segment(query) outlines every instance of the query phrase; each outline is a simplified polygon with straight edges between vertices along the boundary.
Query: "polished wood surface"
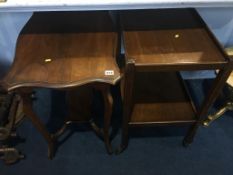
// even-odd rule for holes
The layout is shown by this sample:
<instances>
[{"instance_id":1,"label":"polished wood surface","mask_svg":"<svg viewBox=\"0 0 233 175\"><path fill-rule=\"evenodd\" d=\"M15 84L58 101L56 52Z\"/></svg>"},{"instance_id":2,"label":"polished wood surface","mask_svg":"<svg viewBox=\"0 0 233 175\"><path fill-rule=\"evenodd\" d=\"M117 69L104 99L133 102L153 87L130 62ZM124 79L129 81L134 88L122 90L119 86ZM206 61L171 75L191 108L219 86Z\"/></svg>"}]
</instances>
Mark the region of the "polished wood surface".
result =
<instances>
[{"instance_id":1,"label":"polished wood surface","mask_svg":"<svg viewBox=\"0 0 233 175\"><path fill-rule=\"evenodd\" d=\"M211 68L218 67L222 67L227 61L224 56L215 44L212 38L195 14L192 9L178 9L174 10L168 9L163 10L150 10L130 11L122 12L121 15L124 41L127 59L133 59L136 66L170 66L174 65L185 66L201 66L200 69L209 68L211 63Z\"/></svg>"},{"instance_id":2,"label":"polished wood surface","mask_svg":"<svg viewBox=\"0 0 233 175\"><path fill-rule=\"evenodd\" d=\"M158 124L171 124L192 123L196 121L195 110L194 106L192 106L191 100L187 94L180 77L177 72L148 72L146 73L137 73L135 77L135 81L134 86L135 87L134 94L134 106L130 122L131 125Z\"/></svg>"},{"instance_id":3,"label":"polished wood surface","mask_svg":"<svg viewBox=\"0 0 233 175\"><path fill-rule=\"evenodd\" d=\"M215 64L220 64L225 62L224 58L213 43L210 42L210 38L207 33L204 29L185 29L181 30L174 30L150 31L142 32L144 31L130 32L125 32L124 37L125 35L126 53L127 58L135 59L136 65L151 65L174 64L206 64L210 63ZM134 43L134 45L131 44Z\"/></svg>"},{"instance_id":4,"label":"polished wood surface","mask_svg":"<svg viewBox=\"0 0 233 175\"><path fill-rule=\"evenodd\" d=\"M86 33L84 34L47 34L34 35L28 34L20 36L17 45L16 57L13 66L5 80L8 91L19 87L31 86L35 87L65 88L92 82L104 82L114 84L119 80L120 76L119 70L115 60L116 50L112 50L117 45L116 34L112 33ZM110 70L114 71L114 75L105 75L105 70Z\"/></svg>"},{"instance_id":5,"label":"polished wood surface","mask_svg":"<svg viewBox=\"0 0 233 175\"><path fill-rule=\"evenodd\" d=\"M93 82L105 82L111 84L115 84L120 78L119 70L115 59L117 54L117 34L114 30L110 31L110 27L106 26L107 30L103 25L105 24L100 20L102 15L98 16L98 14L92 13L88 15L82 11L81 16L74 12L72 13L62 12L56 18L56 14L50 13L35 14L22 31L18 39L15 57L13 65L3 82L7 90L12 90L21 87L38 87L61 88L71 87ZM105 71L109 71L113 71L113 75L106 75ZM99 25L95 24L100 21ZM94 24L90 23L94 20ZM87 26L87 30L83 29ZM109 25L108 20L106 25Z\"/></svg>"},{"instance_id":6,"label":"polished wood surface","mask_svg":"<svg viewBox=\"0 0 233 175\"><path fill-rule=\"evenodd\" d=\"M110 91L110 87L118 82L121 77L119 69L116 60L119 49L118 36L112 20L108 11L101 11L97 12L45 12L35 13L22 30L18 38L14 62L10 70L7 75L3 80L3 88L8 91L14 91L20 94L22 98L24 112L47 142L48 146L48 157L52 159L56 152L58 137L62 135L69 124L76 122L84 122L88 121L98 136L102 137L107 150L110 155L113 151L111 145L109 136L113 102ZM33 89L38 87L43 88L61 89L68 91L67 96L70 111L63 126L54 133L50 133L43 123L33 111L33 103L31 97ZM104 101L104 119L103 128L98 127L92 119L93 115L90 110L92 101L93 89L100 91ZM80 91L75 94L75 90ZM81 89L77 86L83 86ZM83 100L78 102L76 100Z\"/></svg>"},{"instance_id":7,"label":"polished wood surface","mask_svg":"<svg viewBox=\"0 0 233 175\"><path fill-rule=\"evenodd\" d=\"M214 102L224 85L232 69L232 62L228 57L223 49L195 9L160 9L156 10L137 10L121 11L120 17L122 24L123 36L123 40L125 51L125 66L124 70L125 74L123 84L123 110L122 137L121 144L116 153L120 153L127 148L129 140L129 132L130 126L145 126L171 124L187 124L191 126L183 141L183 145L187 146L193 142L194 137L201 122L205 117L209 109ZM185 85L179 76L174 72L184 70L199 70L201 69L221 69L220 73L215 80L200 108L197 112Z\"/></svg>"}]
</instances>

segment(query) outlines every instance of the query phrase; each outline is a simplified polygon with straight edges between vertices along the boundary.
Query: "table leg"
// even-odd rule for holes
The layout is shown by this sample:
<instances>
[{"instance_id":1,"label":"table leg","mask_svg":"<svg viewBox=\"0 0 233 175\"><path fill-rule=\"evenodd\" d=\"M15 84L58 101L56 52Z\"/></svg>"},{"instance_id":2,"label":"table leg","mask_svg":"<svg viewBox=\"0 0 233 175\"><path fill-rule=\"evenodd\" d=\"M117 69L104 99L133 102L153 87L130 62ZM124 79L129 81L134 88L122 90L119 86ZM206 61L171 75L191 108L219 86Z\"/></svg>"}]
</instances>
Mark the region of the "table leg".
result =
<instances>
[{"instance_id":1,"label":"table leg","mask_svg":"<svg viewBox=\"0 0 233 175\"><path fill-rule=\"evenodd\" d=\"M110 90L110 85L107 85L106 87L101 90L104 101L104 124L103 133L105 145L107 150L109 154L112 154L113 152L112 147L110 141L110 136L109 131L111 123L112 110L113 102L112 96Z\"/></svg>"},{"instance_id":2,"label":"table leg","mask_svg":"<svg viewBox=\"0 0 233 175\"><path fill-rule=\"evenodd\" d=\"M129 61L126 66L126 71L125 76L123 82L124 84L122 97L123 101L123 114L122 125L121 144L119 148L117 149L116 154L120 154L122 152L127 148L129 140L129 123L130 119L134 104L133 103L133 88L135 73L135 68L134 61Z\"/></svg>"},{"instance_id":3,"label":"table leg","mask_svg":"<svg viewBox=\"0 0 233 175\"><path fill-rule=\"evenodd\" d=\"M229 63L226 67L219 72L215 80L214 81L212 86L203 103L197 115L198 119L198 121L190 127L189 131L185 138L184 137L183 145L186 146L187 146L192 143L195 135L198 128L203 122L204 119L207 114L209 109L219 95L225 84L232 71L232 63Z\"/></svg>"},{"instance_id":4,"label":"table leg","mask_svg":"<svg viewBox=\"0 0 233 175\"><path fill-rule=\"evenodd\" d=\"M32 123L35 127L37 129L47 142L48 144L48 156L51 160L54 156L55 152L55 142L51 135L48 131L44 125L39 119L35 113L33 111L31 95L31 93L23 93L19 94L21 95L23 102L23 110L27 118L28 117L31 121Z\"/></svg>"}]
</instances>

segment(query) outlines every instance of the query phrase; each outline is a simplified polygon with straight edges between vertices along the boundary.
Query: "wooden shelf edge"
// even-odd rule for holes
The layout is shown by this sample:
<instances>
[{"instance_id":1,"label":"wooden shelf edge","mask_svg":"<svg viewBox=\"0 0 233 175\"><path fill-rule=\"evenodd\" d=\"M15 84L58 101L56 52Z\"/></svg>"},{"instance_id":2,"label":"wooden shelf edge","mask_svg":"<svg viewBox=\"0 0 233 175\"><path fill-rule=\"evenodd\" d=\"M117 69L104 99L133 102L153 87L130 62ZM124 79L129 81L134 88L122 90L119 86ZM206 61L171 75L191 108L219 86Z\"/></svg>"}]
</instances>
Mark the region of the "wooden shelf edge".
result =
<instances>
[{"instance_id":1,"label":"wooden shelf edge","mask_svg":"<svg viewBox=\"0 0 233 175\"><path fill-rule=\"evenodd\" d=\"M192 124L196 122L197 120L181 121L182 120L178 121L179 120L175 121L159 121L155 122L157 121L153 122L131 122L128 124L132 127L143 126L147 125L146 126L150 125L148 126L156 126L171 125L183 125Z\"/></svg>"},{"instance_id":2,"label":"wooden shelf edge","mask_svg":"<svg viewBox=\"0 0 233 175\"><path fill-rule=\"evenodd\" d=\"M158 83L154 88L160 88L164 90L165 95L160 94L160 98L165 97L165 102L162 98L158 103L154 102L150 103L141 103L135 102L134 107L129 125L133 126L148 125L165 125L169 124L173 125L178 124L189 124L193 123L197 121L196 116L196 109L191 97L187 90L183 81L179 73L175 72L176 73L170 73L172 72L167 73L172 80L171 81L165 78L166 73L163 72L162 75L158 75L161 73L157 73L159 78L160 77L166 80L165 84L169 83L173 84L166 89L163 87L159 87ZM173 97L171 102L166 101L169 95L173 93L172 86L173 86L176 91L174 95L178 97L177 103ZM167 89L171 91L167 93ZM140 83L143 84L145 87L145 83ZM174 82L176 79L176 85ZM180 109L175 109L177 107ZM146 86L149 87L149 85ZM187 112L187 117L186 115Z\"/></svg>"}]
</instances>

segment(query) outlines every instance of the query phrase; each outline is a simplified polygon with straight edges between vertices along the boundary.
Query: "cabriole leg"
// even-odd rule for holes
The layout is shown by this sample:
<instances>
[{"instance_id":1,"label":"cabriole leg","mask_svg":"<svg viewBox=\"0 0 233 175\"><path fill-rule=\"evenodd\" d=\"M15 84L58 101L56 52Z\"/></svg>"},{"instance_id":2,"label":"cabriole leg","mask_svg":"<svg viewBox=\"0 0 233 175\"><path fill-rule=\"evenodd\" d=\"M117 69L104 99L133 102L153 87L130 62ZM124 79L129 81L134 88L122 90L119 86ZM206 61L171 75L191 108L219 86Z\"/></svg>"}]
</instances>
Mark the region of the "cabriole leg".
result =
<instances>
[{"instance_id":1,"label":"cabriole leg","mask_svg":"<svg viewBox=\"0 0 233 175\"><path fill-rule=\"evenodd\" d=\"M23 101L23 110L27 118L28 117L31 121L32 123L35 127L37 129L47 142L48 144L48 156L51 160L54 156L55 150L55 143L51 135L47 130L43 123L41 122L37 116L33 111L31 95L31 93L20 93L21 96Z\"/></svg>"}]
</instances>

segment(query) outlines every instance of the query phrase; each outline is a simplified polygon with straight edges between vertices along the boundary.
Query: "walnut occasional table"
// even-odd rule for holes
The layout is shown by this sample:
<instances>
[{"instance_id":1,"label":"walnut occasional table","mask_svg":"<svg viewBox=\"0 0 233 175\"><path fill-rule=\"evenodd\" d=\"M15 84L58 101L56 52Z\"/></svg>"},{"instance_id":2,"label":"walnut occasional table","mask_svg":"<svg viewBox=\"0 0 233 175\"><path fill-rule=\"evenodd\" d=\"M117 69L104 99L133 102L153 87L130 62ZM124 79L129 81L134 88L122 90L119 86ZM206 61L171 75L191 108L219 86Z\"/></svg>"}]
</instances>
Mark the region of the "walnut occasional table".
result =
<instances>
[{"instance_id":1,"label":"walnut occasional table","mask_svg":"<svg viewBox=\"0 0 233 175\"><path fill-rule=\"evenodd\" d=\"M88 85L100 91L103 96L105 107L103 132L102 133L108 153L111 153L112 151L109 139L109 129L110 125L113 100L109 89L111 85L115 85L121 78L116 60L118 41L117 33L114 27L110 16L107 11L100 11L98 12L47 12L35 13L22 30L18 38L14 62L9 72L3 81L3 87L9 92L16 92L22 96L24 113L32 122L37 129L48 143L48 154L51 159L54 156L56 139L61 133L53 134L49 133L44 125L33 111L32 104L31 93L34 88L47 88L65 90L69 90L74 89L80 86Z\"/></svg>"}]
</instances>

